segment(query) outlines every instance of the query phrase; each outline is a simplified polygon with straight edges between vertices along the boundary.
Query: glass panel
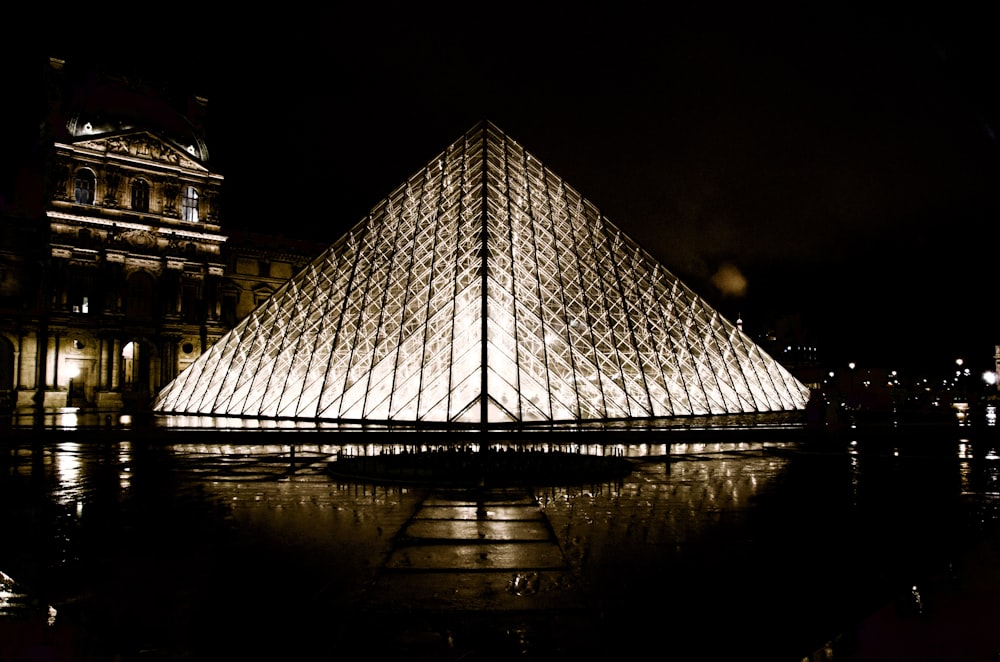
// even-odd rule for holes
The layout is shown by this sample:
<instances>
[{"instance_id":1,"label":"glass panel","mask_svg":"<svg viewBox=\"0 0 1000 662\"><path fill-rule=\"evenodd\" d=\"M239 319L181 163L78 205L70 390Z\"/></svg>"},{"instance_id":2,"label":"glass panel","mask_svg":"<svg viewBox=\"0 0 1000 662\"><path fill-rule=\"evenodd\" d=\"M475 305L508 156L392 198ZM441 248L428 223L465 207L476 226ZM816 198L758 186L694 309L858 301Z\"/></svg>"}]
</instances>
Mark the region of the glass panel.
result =
<instances>
[{"instance_id":1,"label":"glass panel","mask_svg":"<svg viewBox=\"0 0 1000 662\"><path fill-rule=\"evenodd\" d=\"M514 141L486 122L456 141L377 205L358 224L162 390L154 407L160 411L333 419L478 422L485 410L490 421L564 421L659 416L685 416L804 408L809 390L610 222L602 213ZM184 218L197 220L197 192L185 190ZM483 313L488 340L485 373L489 397L483 398Z\"/></svg>"}]
</instances>

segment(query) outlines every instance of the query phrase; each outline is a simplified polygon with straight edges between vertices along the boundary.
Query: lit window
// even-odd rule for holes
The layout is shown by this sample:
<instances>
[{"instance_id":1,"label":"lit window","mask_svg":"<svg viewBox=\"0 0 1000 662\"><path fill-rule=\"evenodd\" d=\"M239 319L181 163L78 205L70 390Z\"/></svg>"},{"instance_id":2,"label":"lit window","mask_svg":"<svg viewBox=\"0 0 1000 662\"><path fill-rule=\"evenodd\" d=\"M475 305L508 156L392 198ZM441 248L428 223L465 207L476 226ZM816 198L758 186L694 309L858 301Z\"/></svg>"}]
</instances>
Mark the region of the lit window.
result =
<instances>
[{"instance_id":1,"label":"lit window","mask_svg":"<svg viewBox=\"0 0 1000 662\"><path fill-rule=\"evenodd\" d=\"M199 220L198 211L198 193L194 187L189 186L184 189L182 204L182 218L186 221L195 222Z\"/></svg>"},{"instance_id":2,"label":"lit window","mask_svg":"<svg viewBox=\"0 0 1000 662\"><path fill-rule=\"evenodd\" d=\"M77 172L75 183L75 189L74 198L76 203L90 205L94 204L95 181L95 177L93 173L87 170L81 170Z\"/></svg>"},{"instance_id":3,"label":"lit window","mask_svg":"<svg viewBox=\"0 0 1000 662\"><path fill-rule=\"evenodd\" d=\"M131 197L131 208L136 211L147 212L149 208L149 186L147 182L141 179L137 179L132 182Z\"/></svg>"},{"instance_id":4,"label":"lit window","mask_svg":"<svg viewBox=\"0 0 1000 662\"><path fill-rule=\"evenodd\" d=\"M66 287L66 304L73 313L89 313L89 294L94 291L93 274L89 269L75 267L71 267L68 280Z\"/></svg>"}]
</instances>

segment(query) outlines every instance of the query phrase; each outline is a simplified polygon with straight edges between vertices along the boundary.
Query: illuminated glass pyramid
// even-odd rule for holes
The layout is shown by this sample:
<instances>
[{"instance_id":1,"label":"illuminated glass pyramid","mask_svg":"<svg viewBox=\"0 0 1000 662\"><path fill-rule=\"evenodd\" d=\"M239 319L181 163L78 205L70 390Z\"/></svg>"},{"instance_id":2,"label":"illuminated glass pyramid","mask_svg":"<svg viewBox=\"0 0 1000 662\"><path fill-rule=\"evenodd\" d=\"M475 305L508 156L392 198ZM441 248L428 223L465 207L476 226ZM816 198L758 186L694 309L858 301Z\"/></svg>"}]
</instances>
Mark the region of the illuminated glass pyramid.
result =
<instances>
[{"instance_id":1,"label":"illuminated glass pyramid","mask_svg":"<svg viewBox=\"0 0 1000 662\"><path fill-rule=\"evenodd\" d=\"M766 412L804 409L809 389L612 224L595 207L490 122L475 126L371 210L370 214L284 286L160 392L153 410L165 413L404 424L447 423L492 426Z\"/></svg>"}]
</instances>

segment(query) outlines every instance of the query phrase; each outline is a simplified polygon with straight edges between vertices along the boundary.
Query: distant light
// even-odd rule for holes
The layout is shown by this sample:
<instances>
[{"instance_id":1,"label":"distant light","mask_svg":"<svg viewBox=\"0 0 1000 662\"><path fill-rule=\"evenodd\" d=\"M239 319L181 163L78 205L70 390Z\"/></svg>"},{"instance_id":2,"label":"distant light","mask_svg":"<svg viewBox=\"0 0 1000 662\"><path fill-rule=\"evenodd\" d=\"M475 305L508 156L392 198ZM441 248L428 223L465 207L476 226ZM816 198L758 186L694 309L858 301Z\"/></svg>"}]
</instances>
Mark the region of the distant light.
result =
<instances>
[{"instance_id":1,"label":"distant light","mask_svg":"<svg viewBox=\"0 0 1000 662\"><path fill-rule=\"evenodd\" d=\"M995 385L997 382L997 376L996 372L992 371L985 371L982 376L983 381L988 385Z\"/></svg>"}]
</instances>

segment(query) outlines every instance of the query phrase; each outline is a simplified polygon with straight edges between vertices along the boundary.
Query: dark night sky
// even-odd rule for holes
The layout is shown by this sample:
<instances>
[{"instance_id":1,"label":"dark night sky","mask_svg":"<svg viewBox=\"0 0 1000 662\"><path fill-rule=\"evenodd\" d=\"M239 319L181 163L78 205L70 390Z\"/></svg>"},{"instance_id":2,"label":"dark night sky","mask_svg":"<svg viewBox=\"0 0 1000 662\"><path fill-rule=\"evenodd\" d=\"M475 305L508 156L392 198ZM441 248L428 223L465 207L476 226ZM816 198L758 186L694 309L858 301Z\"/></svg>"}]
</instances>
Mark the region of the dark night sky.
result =
<instances>
[{"instance_id":1,"label":"dark night sky","mask_svg":"<svg viewBox=\"0 0 1000 662\"><path fill-rule=\"evenodd\" d=\"M919 358L933 368L950 366L957 356L987 368L1000 335L992 326L1000 184L1000 88L1000 45L994 35L995 16L952 6L878 16L824 3L823 9L736 10L724 4L704 9L599 9L556 3L543 10L508 3L489 15L457 4L447 12L423 13L411 6L367 5L361 10L313 10L285 18L269 14L201 26L209 44L144 38L126 52L107 46L51 45L48 52L11 57L13 86L27 88L46 55L97 60L186 84L209 98L209 143L214 167L225 175L225 226L235 229L260 229L334 240L379 200L480 119L491 119L732 320L740 313L751 332L782 314L799 313L829 359L904 367ZM717 287L726 272L746 279L742 293ZM8 144L21 144L25 133L10 122Z\"/></svg>"}]
</instances>

